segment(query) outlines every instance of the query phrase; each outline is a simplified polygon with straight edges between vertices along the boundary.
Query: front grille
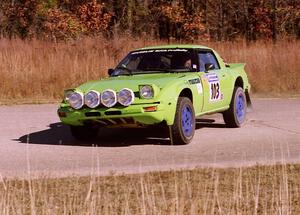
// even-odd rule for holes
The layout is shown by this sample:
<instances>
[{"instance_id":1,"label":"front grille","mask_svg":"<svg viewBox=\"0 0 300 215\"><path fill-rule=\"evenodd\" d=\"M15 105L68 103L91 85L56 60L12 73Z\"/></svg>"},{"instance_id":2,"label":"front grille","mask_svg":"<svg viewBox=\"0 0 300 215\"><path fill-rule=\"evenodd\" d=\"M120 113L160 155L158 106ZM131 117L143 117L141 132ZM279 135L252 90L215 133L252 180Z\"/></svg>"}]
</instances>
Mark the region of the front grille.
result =
<instances>
[{"instance_id":1,"label":"front grille","mask_svg":"<svg viewBox=\"0 0 300 215\"><path fill-rule=\"evenodd\" d=\"M86 115L84 116L89 117L96 117L101 116L100 112L88 112L84 114Z\"/></svg>"},{"instance_id":2,"label":"front grille","mask_svg":"<svg viewBox=\"0 0 300 215\"><path fill-rule=\"evenodd\" d=\"M133 118L114 118L110 119L99 119L95 121L102 125L106 126L119 125L124 125L135 124L135 122Z\"/></svg>"},{"instance_id":3,"label":"front grille","mask_svg":"<svg viewBox=\"0 0 300 215\"><path fill-rule=\"evenodd\" d=\"M106 110L105 115L120 115L123 113L120 111L107 111Z\"/></svg>"}]
</instances>

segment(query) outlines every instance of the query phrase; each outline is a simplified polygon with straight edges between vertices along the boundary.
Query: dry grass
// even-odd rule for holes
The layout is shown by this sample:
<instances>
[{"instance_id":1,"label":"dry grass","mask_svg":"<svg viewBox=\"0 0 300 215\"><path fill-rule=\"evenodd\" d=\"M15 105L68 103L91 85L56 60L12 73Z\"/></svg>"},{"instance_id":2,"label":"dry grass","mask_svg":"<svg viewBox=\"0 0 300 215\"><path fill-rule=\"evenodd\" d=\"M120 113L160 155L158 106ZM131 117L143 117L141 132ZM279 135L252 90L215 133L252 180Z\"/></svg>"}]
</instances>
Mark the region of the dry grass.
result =
<instances>
[{"instance_id":1,"label":"dry grass","mask_svg":"<svg viewBox=\"0 0 300 215\"><path fill-rule=\"evenodd\" d=\"M112 67L130 50L148 45L165 44L165 41L136 39L121 37L110 41L102 39L84 39L80 41L63 43L53 43L38 41L28 41L0 39L0 100L16 100L21 101L25 99L37 102L44 100L57 100L61 98L64 89L74 87L83 82L106 75L107 69ZM276 44L261 42L254 43L247 46L244 42L228 43L199 43L213 47L229 62L247 62L247 69L253 88L254 92L271 94L278 93L296 94L300 92L300 41L281 41Z\"/></svg>"},{"instance_id":2,"label":"dry grass","mask_svg":"<svg viewBox=\"0 0 300 215\"><path fill-rule=\"evenodd\" d=\"M242 62L246 63L246 70L253 88L254 93L270 95L277 94L285 94L292 95L300 93L300 41L280 41L275 44L265 41L261 41L247 45L245 42L233 43L213 43L209 45L217 50L226 61L231 62Z\"/></svg>"},{"instance_id":3,"label":"dry grass","mask_svg":"<svg viewBox=\"0 0 300 215\"><path fill-rule=\"evenodd\" d=\"M300 214L300 165L276 165L274 166L259 166L248 168L224 169L216 169L212 168L176 171L147 173L138 175L133 175L98 177L75 177L55 179L15 180L2 180L0 184L0 214L109 214Z\"/></svg>"}]
</instances>

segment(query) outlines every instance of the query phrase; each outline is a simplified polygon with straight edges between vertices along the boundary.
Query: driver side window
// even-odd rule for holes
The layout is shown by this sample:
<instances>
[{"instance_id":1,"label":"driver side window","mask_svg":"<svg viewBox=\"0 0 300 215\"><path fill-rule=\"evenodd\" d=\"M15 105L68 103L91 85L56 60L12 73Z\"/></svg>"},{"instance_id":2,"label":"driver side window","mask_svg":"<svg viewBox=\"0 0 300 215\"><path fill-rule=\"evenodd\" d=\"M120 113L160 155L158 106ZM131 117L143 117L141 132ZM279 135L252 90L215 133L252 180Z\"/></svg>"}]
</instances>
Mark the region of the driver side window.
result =
<instances>
[{"instance_id":1,"label":"driver side window","mask_svg":"<svg viewBox=\"0 0 300 215\"><path fill-rule=\"evenodd\" d=\"M199 67L201 72L205 71L205 64L210 63L214 65L215 70L220 69L219 66L219 65L214 55L210 52L199 52L198 55L200 67Z\"/></svg>"}]
</instances>

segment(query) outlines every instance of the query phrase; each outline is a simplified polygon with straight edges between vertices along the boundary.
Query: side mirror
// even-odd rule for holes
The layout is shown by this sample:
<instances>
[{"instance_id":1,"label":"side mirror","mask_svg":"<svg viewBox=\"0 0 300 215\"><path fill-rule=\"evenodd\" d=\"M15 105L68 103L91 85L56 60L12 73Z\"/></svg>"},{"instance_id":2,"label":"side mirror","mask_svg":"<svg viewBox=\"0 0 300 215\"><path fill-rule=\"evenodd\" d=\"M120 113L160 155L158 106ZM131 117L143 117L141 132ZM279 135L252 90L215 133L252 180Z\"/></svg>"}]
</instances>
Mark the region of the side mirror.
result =
<instances>
[{"instance_id":1,"label":"side mirror","mask_svg":"<svg viewBox=\"0 0 300 215\"><path fill-rule=\"evenodd\" d=\"M211 63L206 63L205 65L205 69L206 73L207 71L215 69L215 66Z\"/></svg>"},{"instance_id":2,"label":"side mirror","mask_svg":"<svg viewBox=\"0 0 300 215\"><path fill-rule=\"evenodd\" d=\"M112 68L108 69L108 75L111 76L113 74L114 70L115 69L110 69Z\"/></svg>"}]
</instances>

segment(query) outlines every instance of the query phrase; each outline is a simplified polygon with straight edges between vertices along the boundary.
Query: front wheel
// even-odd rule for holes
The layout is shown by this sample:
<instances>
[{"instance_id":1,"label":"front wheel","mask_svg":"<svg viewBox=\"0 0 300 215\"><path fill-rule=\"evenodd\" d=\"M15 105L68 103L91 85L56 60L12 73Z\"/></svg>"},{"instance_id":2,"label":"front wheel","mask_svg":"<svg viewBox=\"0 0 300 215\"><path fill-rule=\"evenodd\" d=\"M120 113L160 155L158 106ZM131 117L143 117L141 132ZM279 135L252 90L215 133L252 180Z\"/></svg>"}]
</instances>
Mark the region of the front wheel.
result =
<instances>
[{"instance_id":1,"label":"front wheel","mask_svg":"<svg viewBox=\"0 0 300 215\"><path fill-rule=\"evenodd\" d=\"M246 97L244 91L241 87L235 87L230 105L230 107L227 111L223 112L223 117L226 124L229 127L235 128L236 127L241 127L245 121L246 117L246 112L247 104Z\"/></svg>"},{"instance_id":2,"label":"front wheel","mask_svg":"<svg viewBox=\"0 0 300 215\"><path fill-rule=\"evenodd\" d=\"M70 126L71 133L74 138L80 141L90 141L94 139L97 135L98 131L99 130L90 126Z\"/></svg>"},{"instance_id":3,"label":"front wheel","mask_svg":"<svg viewBox=\"0 0 300 215\"><path fill-rule=\"evenodd\" d=\"M178 99L176 112L175 115L174 124L170 127L170 131L171 141L176 145L182 145L190 143L194 135L195 129L195 115L193 105L189 98L183 97L179 97Z\"/></svg>"}]
</instances>

